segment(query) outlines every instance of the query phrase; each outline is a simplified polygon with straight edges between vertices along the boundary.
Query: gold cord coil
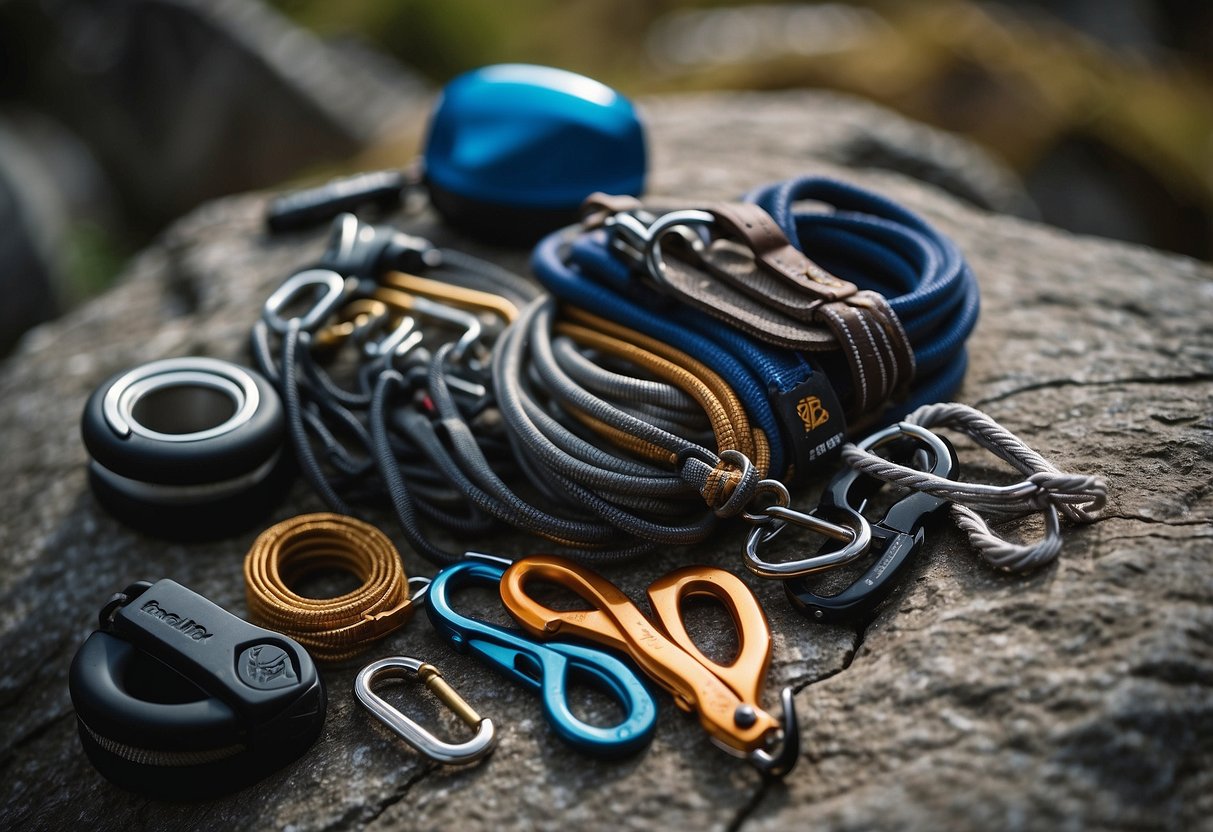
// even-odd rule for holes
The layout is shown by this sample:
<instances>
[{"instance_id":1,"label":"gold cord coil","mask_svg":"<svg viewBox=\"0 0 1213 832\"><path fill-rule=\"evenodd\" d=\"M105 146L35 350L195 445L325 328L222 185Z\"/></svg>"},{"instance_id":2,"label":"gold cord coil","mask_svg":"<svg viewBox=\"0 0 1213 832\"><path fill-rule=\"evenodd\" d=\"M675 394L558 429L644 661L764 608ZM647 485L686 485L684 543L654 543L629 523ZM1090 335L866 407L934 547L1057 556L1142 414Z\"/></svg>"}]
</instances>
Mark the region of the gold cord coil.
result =
<instances>
[{"instance_id":1,"label":"gold cord coil","mask_svg":"<svg viewBox=\"0 0 1213 832\"><path fill-rule=\"evenodd\" d=\"M356 655L403 624L414 610L407 579L399 553L389 539L376 527L351 517L329 513L316 513L292 517L267 529L255 540L244 561L247 605L254 621L291 637L303 645L317 662L338 662ZM332 598L311 598L298 594L290 588L306 575L327 570L350 572L363 582L353 591Z\"/></svg>"}]
</instances>

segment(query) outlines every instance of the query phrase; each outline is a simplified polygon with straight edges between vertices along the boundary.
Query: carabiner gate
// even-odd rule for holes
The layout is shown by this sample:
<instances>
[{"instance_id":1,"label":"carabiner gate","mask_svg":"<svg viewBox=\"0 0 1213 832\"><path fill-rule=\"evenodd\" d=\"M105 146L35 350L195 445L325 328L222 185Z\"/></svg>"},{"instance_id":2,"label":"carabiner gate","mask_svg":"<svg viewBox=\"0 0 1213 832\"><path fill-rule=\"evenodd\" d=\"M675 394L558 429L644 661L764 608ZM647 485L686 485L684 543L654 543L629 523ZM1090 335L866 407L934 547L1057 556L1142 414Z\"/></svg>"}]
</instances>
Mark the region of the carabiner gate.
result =
<instances>
[{"instance_id":1,"label":"carabiner gate","mask_svg":"<svg viewBox=\"0 0 1213 832\"><path fill-rule=\"evenodd\" d=\"M437 668L414 658L401 656L384 658L364 667L355 679L354 690L358 699L372 714L423 755L435 761L448 764L468 764L479 760L491 752L496 742L494 727L491 719L482 717L452 688L445 682ZM416 676L463 722L477 731L473 738L461 743L450 743L440 739L379 697L371 688L377 680L388 678L404 678L410 675Z\"/></svg>"},{"instance_id":2,"label":"carabiner gate","mask_svg":"<svg viewBox=\"0 0 1213 832\"><path fill-rule=\"evenodd\" d=\"M767 749L757 749L749 753L747 760L766 777L781 778L790 772L799 758L800 740L798 716L795 708L792 687L784 687L781 692L780 698L782 710L781 719L782 726L778 740L780 749L774 755Z\"/></svg>"},{"instance_id":3,"label":"carabiner gate","mask_svg":"<svg viewBox=\"0 0 1213 832\"><path fill-rule=\"evenodd\" d=\"M843 591L831 596L815 595L804 576L785 582L785 588L790 600L799 611L815 620L828 623L857 617L873 610L891 591L899 575L925 541L924 526L949 501L921 492L913 492L891 506L881 520L870 525L871 543L868 547L877 557L865 573ZM925 449L932 457L929 473L941 477L950 477L958 464L954 449L947 440L920 426L902 422L891 426L866 438L858 447L865 449L878 448L903 439L915 440L905 448L910 459L917 450ZM851 488L862 478L868 481L869 497L882 483L849 467L835 477L823 495L821 505L831 505L859 514L852 504Z\"/></svg>"}]
</instances>

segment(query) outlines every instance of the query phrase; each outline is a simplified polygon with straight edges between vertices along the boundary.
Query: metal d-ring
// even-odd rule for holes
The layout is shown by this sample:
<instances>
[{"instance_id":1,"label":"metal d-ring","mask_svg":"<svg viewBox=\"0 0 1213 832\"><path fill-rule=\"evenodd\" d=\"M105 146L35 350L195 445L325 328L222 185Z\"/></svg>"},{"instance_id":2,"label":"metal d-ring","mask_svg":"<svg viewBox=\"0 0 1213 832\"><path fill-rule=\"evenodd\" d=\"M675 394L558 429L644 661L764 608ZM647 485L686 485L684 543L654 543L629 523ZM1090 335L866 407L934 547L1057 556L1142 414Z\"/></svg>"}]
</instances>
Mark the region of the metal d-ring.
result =
<instances>
[{"instance_id":1,"label":"metal d-ring","mask_svg":"<svg viewBox=\"0 0 1213 832\"><path fill-rule=\"evenodd\" d=\"M468 764L483 758L493 750L496 740L492 719L483 718L463 700L461 696L445 682L437 668L414 658L401 656L382 659L368 665L361 670L355 679L354 690L359 701L377 718L418 751L434 761L450 764ZM477 731L473 738L461 743L450 743L440 739L379 697L371 688L376 682L383 679L417 677L463 722Z\"/></svg>"},{"instance_id":2,"label":"metal d-ring","mask_svg":"<svg viewBox=\"0 0 1213 832\"><path fill-rule=\"evenodd\" d=\"M228 362L200 357L159 360L142 365L124 374L107 389L103 402L103 413L108 426L117 436L126 437L132 434L163 442L199 442L232 432L250 420L260 405L260 395L256 384L246 370ZM140 421L136 414L136 406L150 395L174 389L204 389L217 392L231 401L231 414L219 423L201 430L169 433L156 430Z\"/></svg>"}]
</instances>

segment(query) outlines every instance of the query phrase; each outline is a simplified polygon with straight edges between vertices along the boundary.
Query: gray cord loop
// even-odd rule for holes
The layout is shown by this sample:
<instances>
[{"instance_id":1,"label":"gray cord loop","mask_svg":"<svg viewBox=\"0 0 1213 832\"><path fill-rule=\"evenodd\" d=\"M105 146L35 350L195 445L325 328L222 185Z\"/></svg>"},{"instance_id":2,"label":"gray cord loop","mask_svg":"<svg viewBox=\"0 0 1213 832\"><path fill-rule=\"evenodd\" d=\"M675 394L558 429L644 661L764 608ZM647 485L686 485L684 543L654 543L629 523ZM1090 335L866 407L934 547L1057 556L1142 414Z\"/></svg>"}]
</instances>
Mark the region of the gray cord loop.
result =
<instances>
[{"instance_id":1,"label":"gray cord loop","mask_svg":"<svg viewBox=\"0 0 1213 832\"><path fill-rule=\"evenodd\" d=\"M509 465L510 442L504 431L482 416L493 404L484 365L499 329L510 316L492 302L482 310L465 292L488 292L516 308L539 294L529 282L497 266L454 251L442 250L441 263L426 261L428 277L410 276L436 285L449 284L448 290L418 289L406 292L408 306L387 315L376 311L376 293L390 290L391 273L374 273L359 281L321 268L295 274L270 297L250 336L255 363L282 394L290 438L302 475L332 511L352 515L362 504L385 502L393 508L402 531L416 552L435 563L448 563L459 557L431 543L430 524L466 535L487 535L501 518L527 529L547 521L484 472ZM551 526L571 540L605 547L614 539L609 525L575 519ZM337 317L345 302L367 304L357 318ZM348 329L321 338L324 328L338 324ZM338 356L346 342L355 349ZM350 381L350 387L337 382L338 375Z\"/></svg>"},{"instance_id":2,"label":"gray cord loop","mask_svg":"<svg viewBox=\"0 0 1213 832\"><path fill-rule=\"evenodd\" d=\"M743 514L754 498L759 485L768 480L760 480L757 469L746 455L735 449L727 449L720 452L718 456L701 447L689 446L678 452L679 476L695 488L717 517L728 518ZM721 500L724 495L726 470L725 465L740 471L740 477L727 497Z\"/></svg>"},{"instance_id":3,"label":"gray cord loop","mask_svg":"<svg viewBox=\"0 0 1213 832\"><path fill-rule=\"evenodd\" d=\"M1064 516L1073 523L1090 523L1106 503L1107 485L1101 477L1062 472L991 417L965 404L944 403L921 406L903 421L926 428L948 427L961 431L1028 478L1006 487L949 480L894 463L849 443L842 448L842 461L869 476L951 501L953 518L988 563L1007 572L1023 572L1055 560L1061 549L1060 516ZM1043 539L1031 544L1015 544L995 534L977 511L1004 516L1020 516L1043 511L1046 519Z\"/></svg>"}]
</instances>

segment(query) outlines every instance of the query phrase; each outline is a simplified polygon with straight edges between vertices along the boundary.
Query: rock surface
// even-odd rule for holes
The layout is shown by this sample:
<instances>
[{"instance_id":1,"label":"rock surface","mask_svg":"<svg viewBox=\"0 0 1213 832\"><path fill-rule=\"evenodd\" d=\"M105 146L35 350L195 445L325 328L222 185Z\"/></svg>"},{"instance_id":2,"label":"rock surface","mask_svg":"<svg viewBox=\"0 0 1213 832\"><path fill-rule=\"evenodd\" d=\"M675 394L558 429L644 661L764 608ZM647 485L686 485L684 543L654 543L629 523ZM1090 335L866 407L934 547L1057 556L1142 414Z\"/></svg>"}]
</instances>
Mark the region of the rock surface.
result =
<instances>
[{"instance_id":1,"label":"rock surface","mask_svg":"<svg viewBox=\"0 0 1213 832\"><path fill-rule=\"evenodd\" d=\"M0 529L0 825L5 828L490 829L502 828L867 829L1196 828L1213 813L1213 270L1200 263L1108 241L1077 238L1019 220L981 213L894 173L835 169L814 135L830 134L830 97L779 95L662 99L649 102L655 195L724 198L769 180L811 171L848 177L921 211L961 245L983 288L983 317L971 342L971 369L959 398L986 410L1064 469L1102 474L1110 482L1111 500L1099 523L1069 531L1059 563L1024 578L998 574L983 565L955 531L938 532L900 589L866 627L818 626L792 612L778 586L750 579L771 618L776 643L766 702L784 684L797 689L804 757L786 782L766 785L751 769L713 749L695 723L663 700L656 739L645 752L619 763L582 758L552 737L534 696L448 649L419 618L366 655L410 654L432 661L501 731L499 748L485 763L465 770L425 763L371 720L349 694L359 661L325 671L331 706L322 738L302 759L242 793L202 804L164 804L124 793L100 778L81 753L66 685L67 666L107 596L136 578L170 576L239 614L245 611L240 561L255 532L207 545L164 544L141 537L103 514L88 492L77 421L85 397L104 377L124 367L166 356L201 354L243 360L246 335L262 300L282 278L320 252L322 234L267 240L260 227L262 198L244 197L213 203L189 216L133 262L122 284L90 305L34 333L0 371L0 501L8 514ZM741 529L733 528L710 545L668 552L610 574L636 599L647 583L675 565L702 561L740 570ZM974 478L1011 479L977 450L961 443L961 465ZM727 652L729 638L712 632L716 617L703 613L693 627L715 651ZM321 506L299 487L274 519ZM427 217L405 226L446 242L453 237ZM438 707L421 699L413 713L442 722ZM1037 521L1003 526L1012 534L1038 534ZM409 574L433 570L406 551ZM525 255L491 252L521 269Z\"/></svg>"}]
</instances>

